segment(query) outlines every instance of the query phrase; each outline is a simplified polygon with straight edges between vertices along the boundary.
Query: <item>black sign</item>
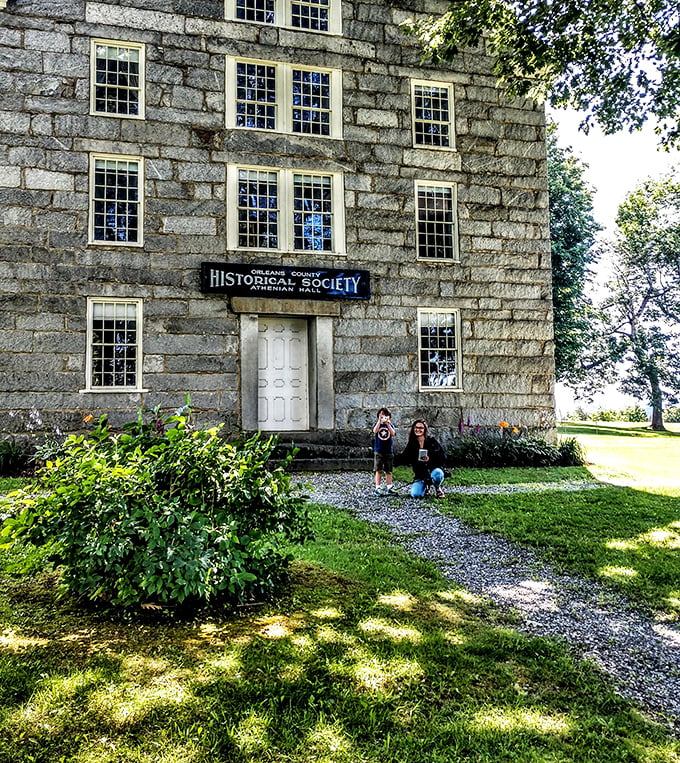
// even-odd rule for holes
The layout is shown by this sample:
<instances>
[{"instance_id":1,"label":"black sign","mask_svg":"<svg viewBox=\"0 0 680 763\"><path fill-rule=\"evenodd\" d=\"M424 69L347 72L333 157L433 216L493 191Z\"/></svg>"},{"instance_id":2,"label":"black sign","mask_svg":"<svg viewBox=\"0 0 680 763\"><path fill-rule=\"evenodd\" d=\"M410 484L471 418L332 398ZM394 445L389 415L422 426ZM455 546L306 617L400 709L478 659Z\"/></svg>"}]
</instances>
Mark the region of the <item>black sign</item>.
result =
<instances>
[{"instance_id":1,"label":"black sign","mask_svg":"<svg viewBox=\"0 0 680 763\"><path fill-rule=\"evenodd\" d=\"M291 298L296 299L321 299L326 300L343 299L366 300L370 298L370 276L369 271L345 269L295 267L272 265L239 264L203 262L201 268L201 291L208 293L220 293L237 296Z\"/></svg>"}]
</instances>

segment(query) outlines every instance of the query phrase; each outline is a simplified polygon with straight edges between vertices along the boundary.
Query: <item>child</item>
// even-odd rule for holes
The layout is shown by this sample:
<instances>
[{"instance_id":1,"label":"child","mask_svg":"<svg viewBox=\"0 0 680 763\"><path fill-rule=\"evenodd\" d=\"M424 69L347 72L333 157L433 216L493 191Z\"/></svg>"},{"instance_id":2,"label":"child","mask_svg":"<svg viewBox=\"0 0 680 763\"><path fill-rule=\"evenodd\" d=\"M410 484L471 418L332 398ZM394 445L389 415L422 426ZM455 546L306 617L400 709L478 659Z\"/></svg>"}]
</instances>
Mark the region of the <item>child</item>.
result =
<instances>
[{"instance_id":1,"label":"child","mask_svg":"<svg viewBox=\"0 0 680 763\"><path fill-rule=\"evenodd\" d=\"M374 461L375 483L375 494L379 496L397 494L392 484L392 475L394 456L394 438L397 432L391 422L391 415L389 409L381 408L378 413L376 424L373 428L374 440ZM385 488L381 491L381 477L384 473L385 483Z\"/></svg>"}]
</instances>

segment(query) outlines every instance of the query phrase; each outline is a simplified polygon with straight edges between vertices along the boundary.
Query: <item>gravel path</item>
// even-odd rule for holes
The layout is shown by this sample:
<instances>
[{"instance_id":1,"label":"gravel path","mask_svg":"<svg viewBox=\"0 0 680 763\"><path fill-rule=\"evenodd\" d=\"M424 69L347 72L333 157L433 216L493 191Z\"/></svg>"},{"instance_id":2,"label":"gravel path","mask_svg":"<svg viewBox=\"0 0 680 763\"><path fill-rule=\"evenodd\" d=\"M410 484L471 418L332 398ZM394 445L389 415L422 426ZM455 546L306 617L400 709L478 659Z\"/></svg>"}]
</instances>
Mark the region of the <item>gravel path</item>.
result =
<instances>
[{"instance_id":1,"label":"gravel path","mask_svg":"<svg viewBox=\"0 0 680 763\"><path fill-rule=\"evenodd\" d=\"M406 549L437 564L447 578L471 592L491 600L499 607L513 612L521 618L521 630L532 635L557 637L566 640L578 655L591 660L611 676L619 693L633 700L680 736L680 627L658 623L623 597L593 581L559 573L529 549L491 534L476 531L457 519L440 513L434 500L409 498L408 485L396 483L401 496L388 498L373 496L372 475L365 473L317 473L306 477L313 487L312 500L344 508L361 518L389 528ZM597 489L601 483L573 483L460 487L447 487L447 492L478 493L504 493L524 491Z\"/></svg>"}]
</instances>

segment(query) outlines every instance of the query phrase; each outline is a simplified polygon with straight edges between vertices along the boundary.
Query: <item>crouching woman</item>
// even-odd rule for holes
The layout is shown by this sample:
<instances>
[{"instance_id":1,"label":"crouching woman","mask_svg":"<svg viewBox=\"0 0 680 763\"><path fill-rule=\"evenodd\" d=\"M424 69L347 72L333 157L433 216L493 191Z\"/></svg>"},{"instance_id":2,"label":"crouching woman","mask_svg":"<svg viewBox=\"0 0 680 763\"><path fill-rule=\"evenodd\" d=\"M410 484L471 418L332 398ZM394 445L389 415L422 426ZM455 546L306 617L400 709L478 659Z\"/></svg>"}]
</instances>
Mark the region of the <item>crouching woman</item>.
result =
<instances>
[{"instance_id":1,"label":"crouching woman","mask_svg":"<svg viewBox=\"0 0 680 763\"><path fill-rule=\"evenodd\" d=\"M411 497L423 497L427 492L430 486L434 488L436 496L440 498L444 497L442 486L444 479L445 453L443 448L435 438L429 434L426 422L419 419L414 422L411 427L406 447L399 457L397 462L411 467L414 474L414 480L411 487Z\"/></svg>"}]
</instances>

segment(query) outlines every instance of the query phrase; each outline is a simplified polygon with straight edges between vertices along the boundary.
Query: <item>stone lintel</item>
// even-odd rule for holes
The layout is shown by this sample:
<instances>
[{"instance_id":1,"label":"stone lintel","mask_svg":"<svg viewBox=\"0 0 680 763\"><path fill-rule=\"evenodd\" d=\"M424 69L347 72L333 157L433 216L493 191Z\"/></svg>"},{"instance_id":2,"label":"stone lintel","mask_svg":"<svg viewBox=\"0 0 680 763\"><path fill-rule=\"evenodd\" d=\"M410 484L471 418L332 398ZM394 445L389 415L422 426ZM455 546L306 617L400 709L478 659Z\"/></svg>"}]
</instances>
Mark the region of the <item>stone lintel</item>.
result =
<instances>
[{"instance_id":1,"label":"stone lintel","mask_svg":"<svg viewBox=\"0 0 680 763\"><path fill-rule=\"evenodd\" d=\"M319 300L272 299L266 298L231 297L231 307L234 313L249 313L263 315L331 316L340 316L340 305L337 303Z\"/></svg>"}]
</instances>

